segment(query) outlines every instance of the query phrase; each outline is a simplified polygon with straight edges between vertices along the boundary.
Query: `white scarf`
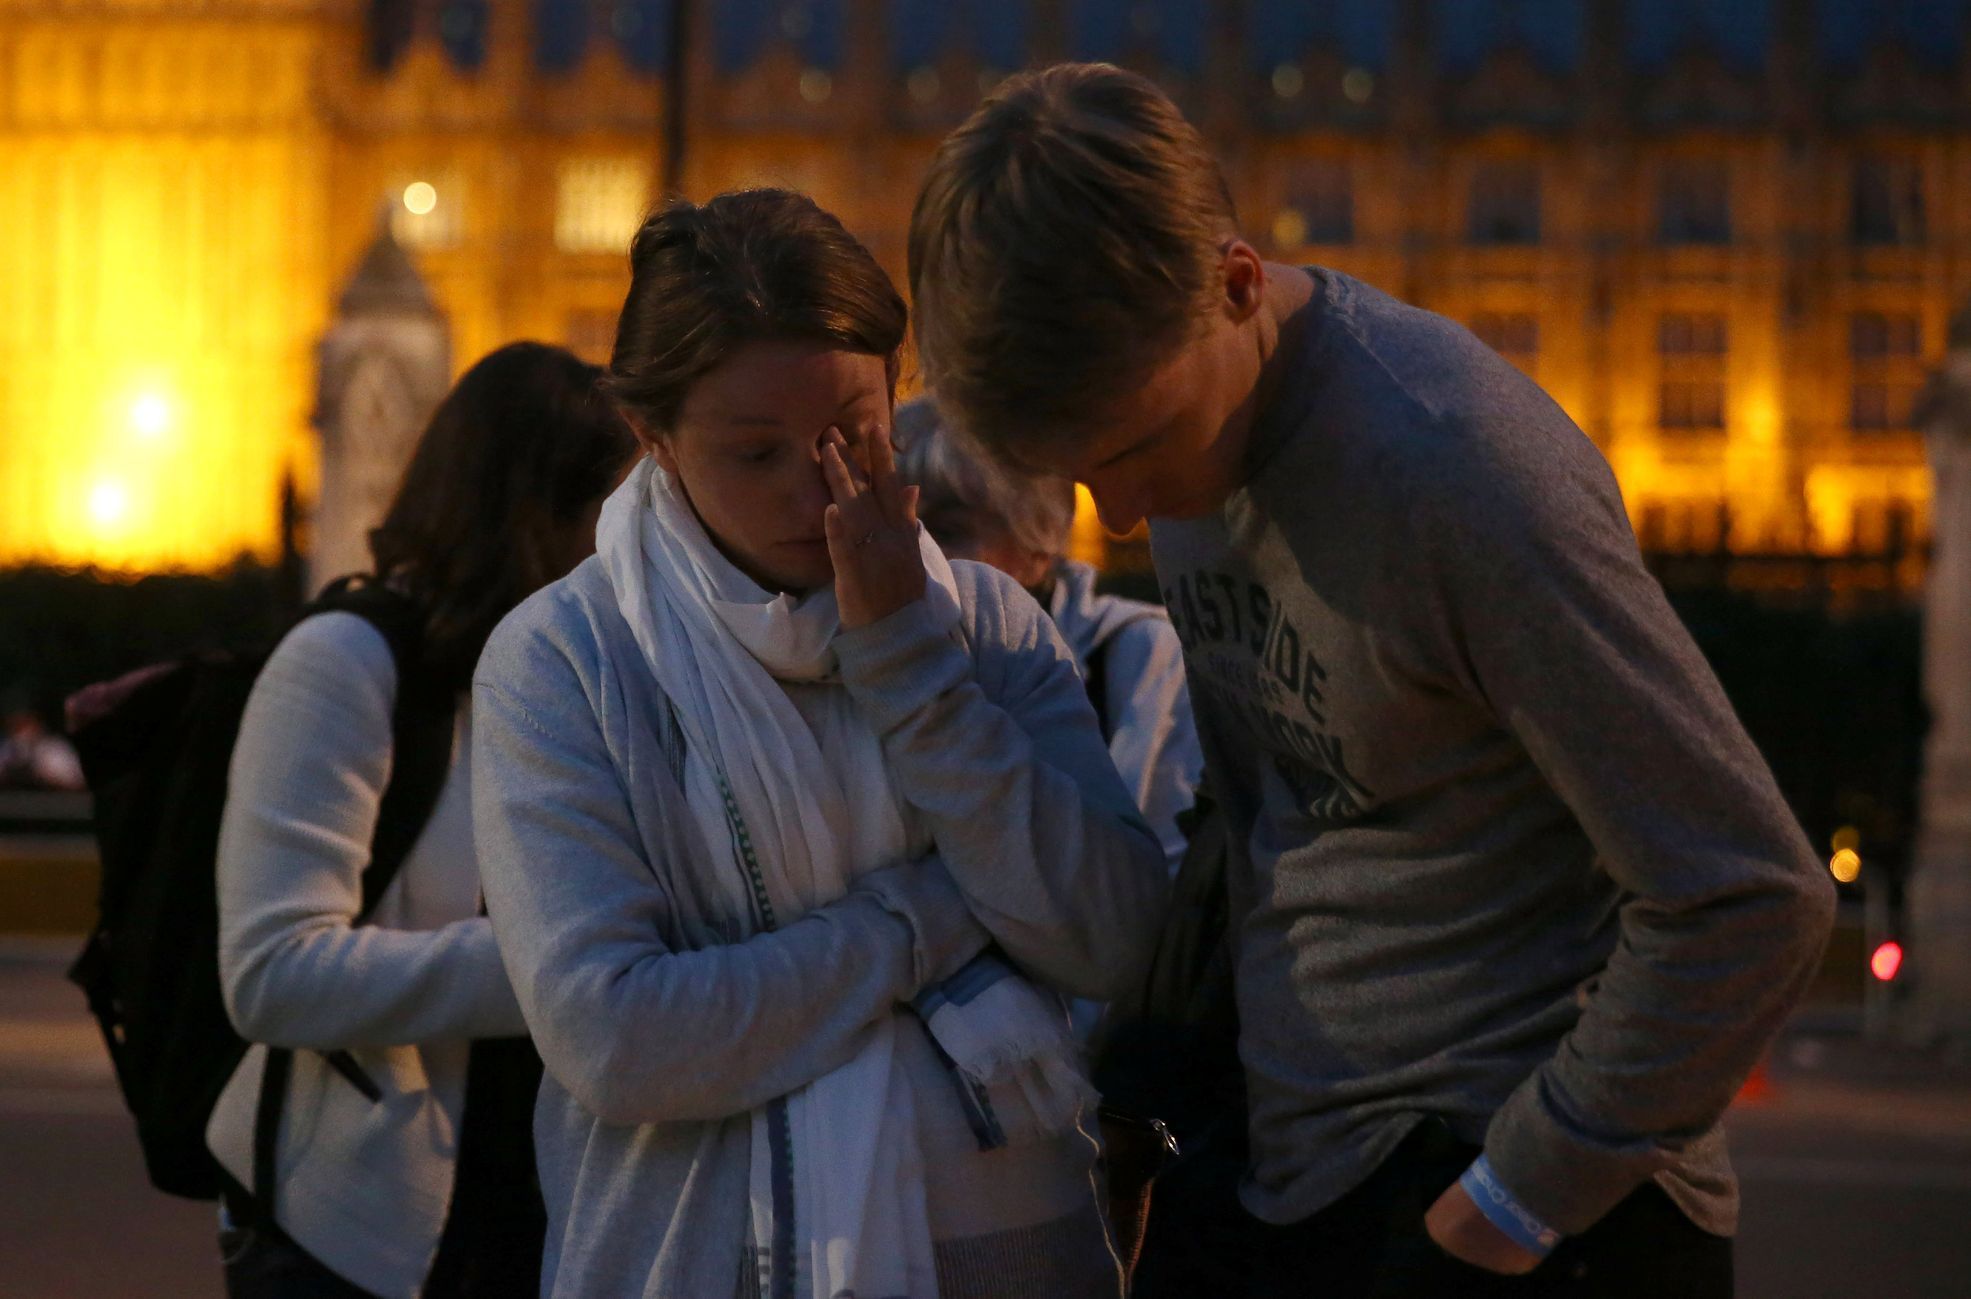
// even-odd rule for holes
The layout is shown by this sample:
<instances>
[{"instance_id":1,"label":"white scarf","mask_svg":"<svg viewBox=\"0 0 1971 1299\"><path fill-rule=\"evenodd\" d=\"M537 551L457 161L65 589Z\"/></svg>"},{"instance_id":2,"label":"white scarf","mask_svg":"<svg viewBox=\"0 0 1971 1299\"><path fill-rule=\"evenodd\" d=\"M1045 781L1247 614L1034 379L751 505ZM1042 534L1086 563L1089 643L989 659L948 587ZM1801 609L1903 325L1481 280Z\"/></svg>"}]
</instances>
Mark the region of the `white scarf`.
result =
<instances>
[{"instance_id":1,"label":"white scarf","mask_svg":"<svg viewBox=\"0 0 1971 1299\"><path fill-rule=\"evenodd\" d=\"M877 738L844 689L829 691L818 737L779 683L835 681L839 616L832 588L798 599L766 592L720 555L676 482L646 458L603 506L597 551L622 612L684 732L686 801L717 861L709 863L733 915L747 916L758 933L844 896L858 874L903 860L910 850L903 807ZM750 1206L763 1294L776 1268L796 1272L790 1293L820 1299L935 1299L937 1291L911 1083L895 1057L896 1015L876 1022L849 1063L754 1112ZM1010 1120L1018 1140L1066 1130L1093 1093L1077 1070L1062 1008L995 959L983 958L918 998L918 1011L989 1116ZM920 528L929 600L939 627L956 632L961 613L949 564Z\"/></svg>"}]
</instances>

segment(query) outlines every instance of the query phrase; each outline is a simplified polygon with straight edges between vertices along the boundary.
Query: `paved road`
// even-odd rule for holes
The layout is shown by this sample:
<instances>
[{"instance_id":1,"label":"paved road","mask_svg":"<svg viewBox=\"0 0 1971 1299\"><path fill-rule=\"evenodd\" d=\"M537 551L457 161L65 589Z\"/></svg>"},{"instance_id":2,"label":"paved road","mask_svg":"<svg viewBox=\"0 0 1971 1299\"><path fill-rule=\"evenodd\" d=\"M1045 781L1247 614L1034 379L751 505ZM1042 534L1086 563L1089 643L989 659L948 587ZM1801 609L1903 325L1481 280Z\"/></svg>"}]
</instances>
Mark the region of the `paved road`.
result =
<instances>
[{"instance_id":1,"label":"paved road","mask_svg":"<svg viewBox=\"0 0 1971 1299\"><path fill-rule=\"evenodd\" d=\"M222 1292L216 1265L214 1208L153 1192L145 1179L133 1131L113 1086L104 1049L76 991L61 980L62 961L78 943L0 939L0 1207L0 1299L218 1299Z\"/></svg>"},{"instance_id":2,"label":"paved road","mask_svg":"<svg viewBox=\"0 0 1971 1299\"><path fill-rule=\"evenodd\" d=\"M1971 1296L1971 1070L1949 1070L1915 1054L1865 1046L1850 1035L1795 1031L1775 1055L1769 1099L1739 1105L1731 1117L1734 1145L1747 1190L1739 1252L1741 1295L1748 1299L1966 1299ZM75 993L60 979L61 959L73 944L0 940L0 1290L0 1299L218 1299L212 1208L150 1191L98 1042Z\"/></svg>"}]
</instances>

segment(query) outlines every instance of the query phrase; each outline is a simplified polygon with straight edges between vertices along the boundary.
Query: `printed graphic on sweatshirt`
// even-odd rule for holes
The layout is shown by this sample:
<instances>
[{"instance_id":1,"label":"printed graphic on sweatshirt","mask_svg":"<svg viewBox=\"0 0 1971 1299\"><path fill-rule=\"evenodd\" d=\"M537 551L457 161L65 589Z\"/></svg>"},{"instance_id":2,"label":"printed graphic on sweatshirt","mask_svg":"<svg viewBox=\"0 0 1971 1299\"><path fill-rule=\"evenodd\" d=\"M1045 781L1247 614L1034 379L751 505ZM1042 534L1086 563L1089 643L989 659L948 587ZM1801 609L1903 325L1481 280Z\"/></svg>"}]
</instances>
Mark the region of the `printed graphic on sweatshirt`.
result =
<instances>
[{"instance_id":1,"label":"printed graphic on sweatshirt","mask_svg":"<svg viewBox=\"0 0 1971 1299\"><path fill-rule=\"evenodd\" d=\"M1236 719L1238 724L1265 738L1274 767L1310 815L1319 821L1340 822L1358 818L1375 796L1348 768L1341 740L1327 727L1326 706L1329 675L1305 636L1261 585L1229 574L1200 569L1180 575L1162 587L1164 602L1185 651L1190 686L1196 705Z\"/></svg>"}]
</instances>

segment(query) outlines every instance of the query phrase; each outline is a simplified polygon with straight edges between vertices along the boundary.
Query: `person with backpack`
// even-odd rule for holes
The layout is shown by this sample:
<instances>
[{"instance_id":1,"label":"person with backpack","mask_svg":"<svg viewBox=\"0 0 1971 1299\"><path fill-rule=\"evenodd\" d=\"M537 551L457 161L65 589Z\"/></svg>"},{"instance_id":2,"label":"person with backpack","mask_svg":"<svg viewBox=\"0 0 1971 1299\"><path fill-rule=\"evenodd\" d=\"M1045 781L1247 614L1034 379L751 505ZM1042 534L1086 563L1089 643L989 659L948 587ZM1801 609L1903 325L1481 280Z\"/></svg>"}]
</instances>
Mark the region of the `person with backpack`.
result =
<instances>
[{"instance_id":1,"label":"person with backpack","mask_svg":"<svg viewBox=\"0 0 1971 1299\"><path fill-rule=\"evenodd\" d=\"M1817 969L1833 917L1833 887L1717 682L1642 562L1609 465L1556 404L1466 330L1329 269L1271 264L1240 234L1225 179L1198 132L1150 80L1108 65L1076 64L1009 78L938 149L920 192L908 240L919 354L944 417L1016 466L1084 482L1112 532L1148 519L1158 580L1181 642L1214 792L1227 816L1229 931L1252 1156L1240 1195L1256 1221L1247 1293L1262 1299L1310 1295L1729 1295L1737 1192L1719 1119Z\"/></svg>"},{"instance_id":2,"label":"person with backpack","mask_svg":"<svg viewBox=\"0 0 1971 1299\"><path fill-rule=\"evenodd\" d=\"M370 537L375 570L357 589L369 599L306 617L279 643L255 681L238 727L217 850L218 960L225 1005L249 1049L212 1110L206 1138L226 1178L221 1244L231 1299L311 1299L316 1296L534 1296L543 1221L532 1169L530 1119L539 1070L483 908L470 824L472 707L464 691L486 638L505 613L591 551L597 510L634 455L633 435L598 389L599 369L558 348L522 342L495 351L470 368L431 416L385 519ZM437 727L435 751L405 752L407 716ZM387 852L394 878L375 878Z\"/></svg>"},{"instance_id":3,"label":"person with backpack","mask_svg":"<svg viewBox=\"0 0 1971 1299\"><path fill-rule=\"evenodd\" d=\"M900 406L896 415L898 468L903 481L918 488L922 524L948 556L985 562L1014 578L1047 610L1074 655L1119 775L1161 842L1169 869L1175 872L1186 848L1178 818L1193 805L1203 763L1185 686L1181 646L1163 610L1155 604L1097 591L1097 570L1067 555L1076 506L1073 483L1060 477L1017 477L978 455L946 429L933 400L921 398Z\"/></svg>"},{"instance_id":4,"label":"person with backpack","mask_svg":"<svg viewBox=\"0 0 1971 1299\"><path fill-rule=\"evenodd\" d=\"M1068 647L1034 600L1002 572L945 557L917 524L914 495L897 480L888 434L908 313L870 252L804 195L759 189L664 206L638 232L608 383L649 453L603 508L595 558L521 606L491 638L475 679L475 824L490 916L545 1067L537 1145L549 1220L544 1294L564 1299L628 1296L1119 1299L1121 1280L1094 1189L1093 1097L1069 1029L1063 995L1109 997L1148 953L1168 886L1158 843L1114 771Z\"/></svg>"}]
</instances>

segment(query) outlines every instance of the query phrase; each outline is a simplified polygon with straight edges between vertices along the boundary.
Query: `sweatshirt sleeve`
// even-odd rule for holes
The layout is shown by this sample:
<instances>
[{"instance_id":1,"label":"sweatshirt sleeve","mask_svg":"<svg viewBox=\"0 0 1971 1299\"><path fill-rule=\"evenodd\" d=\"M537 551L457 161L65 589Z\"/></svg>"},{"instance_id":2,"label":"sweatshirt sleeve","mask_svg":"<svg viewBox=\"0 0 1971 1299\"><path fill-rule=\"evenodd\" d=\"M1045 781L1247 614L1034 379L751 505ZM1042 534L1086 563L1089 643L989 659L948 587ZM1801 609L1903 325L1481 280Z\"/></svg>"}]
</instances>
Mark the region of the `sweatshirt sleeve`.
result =
<instances>
[{"instance_id":1,"label":"sweatshirt sleeve","mask_svg":"<svg viewBox=\"0 0 1971 1299\"><path fill-rule=\"evenodd\" d=\"M681 951L661 937L675 930L665 862L649 860L621 779L572 663L557 651L536 646L518 656L495 637L475 685L475 826L490 911L523 1009L546 1067L582 1106L607 1123L721 1120L788 1093L850 1060L871 1023L981 951L987 940L945 868L934 856L863 875L849 894L776 930L733 943ZM666 843L696 842L690 835L669 834Z\"/></svg>"},{"instance_id":2,"label":"sweatshirt sleeve","mask_svg":"<svg viewBox=\"0 0 1971 1299\"><path fill-rule=\"evenodd\" d=\"M976 602L967 610L978 659L937 626L927 601L918 600L883 621L845 633L836 642L845 683L876 728L904 796L930 823L941 854L981 923L1015 962L1065 993L1099 999L1115 996L1148 955L1169 886L1161 848L1117 777L1070 652L1041 608L1008 578L965 564L976 576Z\"/></svg>"},{"instance_id":3,"label":"sweatshirt sleeve","mask_svg":"<svg viewBox=\"0 0 1971 1299\"><path fill-rule=\"evenodd\" d=\"M1161 844L1168 869L1174 877L1187 846L1177 818L1193 805L1203 766L1203 756L1188 696L1181 643L1166 617L1142 616L1115 633L1105 651L1110 754L1119 776Z\"/></svg>"},{"instance_id":4,"label":"sweatshirt sleeve","mask_svg":"<svg viewBox=\"0 0 1971 1299\"><path fill-rule=\"evenodd\" d=\"M429 931L353 925L362 903L361 881L390 768L396 676L392 655L381 633L357 615L330 612L304 620L279 645L253 686L234 750L217 860L222 992L233 1023L247 1040L280 1046L326 1050L411 1044L430 1040L512 1035L525 1031L486 919L469 917Z\"/></svg>"},{"instance_id":5,"label":"sweatshirt sleeve","mask_svg":"<svg viewBox=\"0 0 1971 1299\"><path fill-rule=\"evenodd\" d=\"M1584 1229L1716 1123L1817 968L1831 924L1833 888L1712 672L1640 558L1608 468L1570 425L1567 444L1538 467L1501 458L1456 468L1410 504L1437 584L1435 610L1456 676L1518 740L1586 833L1604 870L1622 889L1619 942L1557 1053L1519 1087L1492 1120L1485 1148L1500 1182L1549 1225L1567 1234Z\"/></svg>"}]
</instances>

